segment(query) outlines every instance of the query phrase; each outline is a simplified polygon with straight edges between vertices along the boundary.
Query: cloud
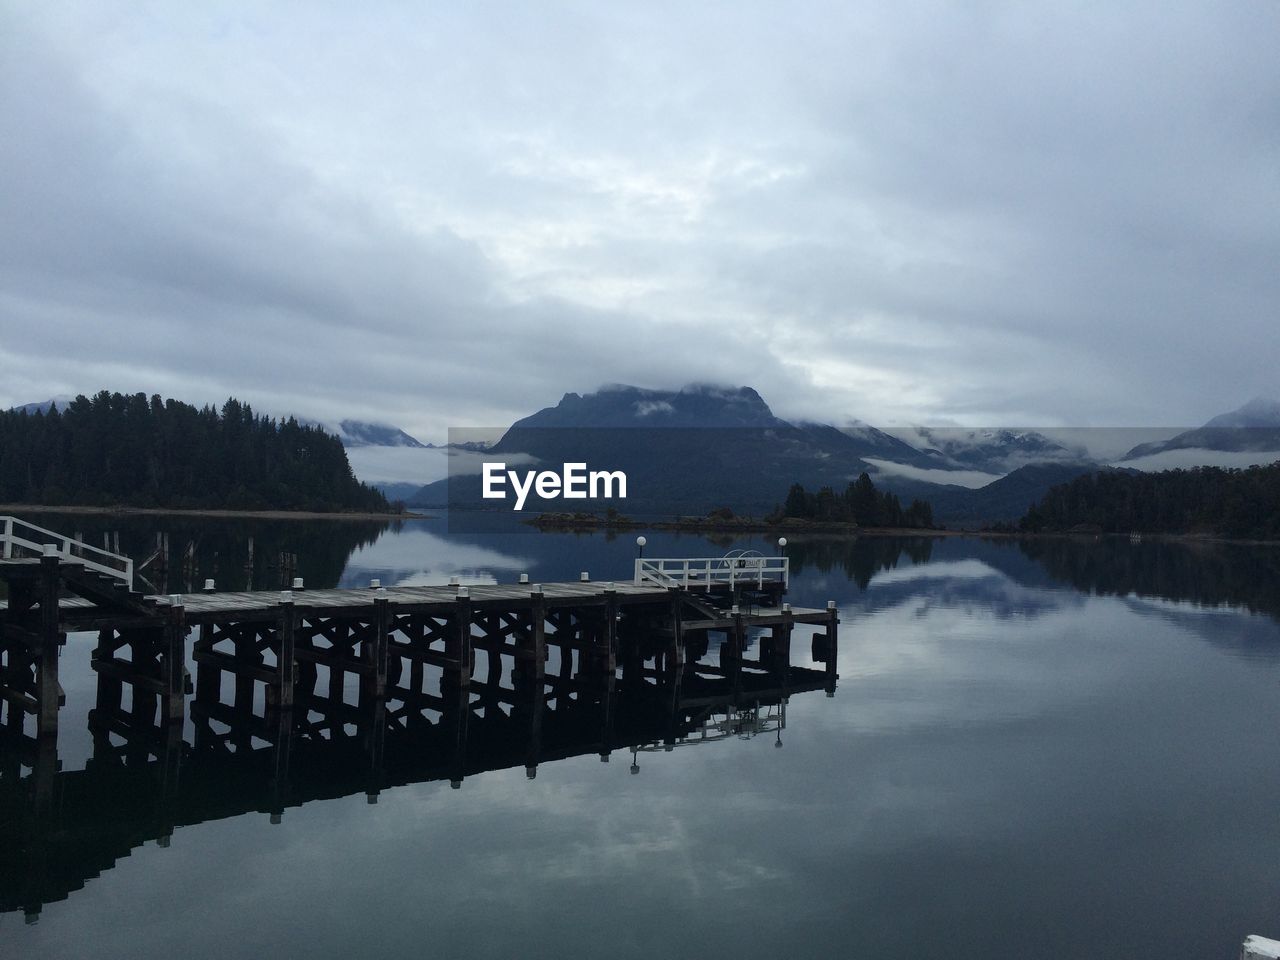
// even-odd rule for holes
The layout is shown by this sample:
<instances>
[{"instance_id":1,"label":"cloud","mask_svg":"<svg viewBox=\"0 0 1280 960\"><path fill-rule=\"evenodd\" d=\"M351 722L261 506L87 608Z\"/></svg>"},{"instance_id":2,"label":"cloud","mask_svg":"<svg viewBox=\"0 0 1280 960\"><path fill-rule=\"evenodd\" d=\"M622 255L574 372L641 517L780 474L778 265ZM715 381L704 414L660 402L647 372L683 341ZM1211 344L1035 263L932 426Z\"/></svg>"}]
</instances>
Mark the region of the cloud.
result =
<instances>
[{"instance_id":1,"label":"cloud","mask_svg":"<svg viewBox=\"0 0 1280 960\"><path fill-rule=\"evenodd\" d=\"M231 392L271 411L389 421L437 441L451 425L495 425L611 380L669 389L689 382L750 383L785 417L1049 425L1198 423L1256 393L1275 393L1277 279L1280 120L1271 98L1280 74L1270 47L1280 16L1275 4L1138 6L1092 11L1049 5L916 3L890 11L870 4L827 4L796 14L766 4L539 10L504 4L482 10L289 8L37 5L0 12L0 244L0 403L108 387L218 402Z\"/></svg>"}]
</instances>

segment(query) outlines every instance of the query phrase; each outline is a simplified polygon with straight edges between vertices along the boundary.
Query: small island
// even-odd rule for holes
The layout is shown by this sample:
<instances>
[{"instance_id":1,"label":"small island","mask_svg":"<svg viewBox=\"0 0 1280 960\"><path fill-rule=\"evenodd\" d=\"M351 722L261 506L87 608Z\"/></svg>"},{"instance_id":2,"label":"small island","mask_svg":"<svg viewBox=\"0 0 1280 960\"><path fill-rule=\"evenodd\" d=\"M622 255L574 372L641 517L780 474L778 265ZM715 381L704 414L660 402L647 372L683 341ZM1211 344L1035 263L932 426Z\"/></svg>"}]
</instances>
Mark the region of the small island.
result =
<instances>
[{"instance_id":1,"label":"small island","mask_svg":"<svg viewBox=\"0 0 1280 960\"><path fill-rule=\"evenodd\" d=\"M543 513L525 522L542 530L616 530L648 529L714 533L879 533L912 534L946 532L934 525L931 505L916 499L904 511L896 495L878 490L865 471L840 494L825 486L810 494L799 482L792 485L784 502L763 518L737 514L728 506L716 508L701 516L676 516L670 519L642 521L627 517L610 507L603 515L586 512L564 513Z\"/></svg>"}]
</instances>

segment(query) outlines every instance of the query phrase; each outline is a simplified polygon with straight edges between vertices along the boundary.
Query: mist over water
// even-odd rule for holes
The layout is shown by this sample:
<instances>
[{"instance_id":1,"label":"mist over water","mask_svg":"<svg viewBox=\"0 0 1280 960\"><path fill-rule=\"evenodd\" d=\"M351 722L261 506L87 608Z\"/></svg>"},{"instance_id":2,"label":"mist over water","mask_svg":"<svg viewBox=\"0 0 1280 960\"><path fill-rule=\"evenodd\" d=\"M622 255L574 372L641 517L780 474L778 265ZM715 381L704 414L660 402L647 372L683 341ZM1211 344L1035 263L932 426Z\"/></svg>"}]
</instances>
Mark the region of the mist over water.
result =
<instances>
[{"instance_id":1,"label":"mist over water","mask_svg":"<svg viewBox=\"0 0 1280 960\"><path fill-rule=\"evenodd\" d=\"M1275 828L1280 782L1280 607L1274 597L1280 550L1260 547L1053 540L1026 542L920 538L792 539L790 602L818 608L833 598L841 611L838 691L792 694L781 726L656 750L544 761L530 780L521 765L466 776L456 791L440 779L390 788L371 805L362 791L287 807L278 824L261 811L179 826L166 848L149 839L118 860L93 864L92 835L81 845L85 883L25 925L21 912L0 916L0 940L21 956L210 957L413 955L519 957L865 956L894 958L1233 957L1246 933L1276 934L1280 836ZM436 519L372 528L334 522L236 526L192 521L169 529L172 546L198 539L193 579L235 577L248 535L272 553L296 553L310 587L497 581L629 579L636 550L632 536L504 531L458 534ZM85 718L95 699L91 634L74 634L61 655L65 705L58 744L64 773L95 763ZM777 552L764 537L719 538L650 532L645 557L716 556L741 547ZM145 518L127 536L146 545L164 520ZM147 795L120 799L113 823L132 817ZM792 663L808 665L808 634L797 630ZM253 585L275 590L269 562L259 561ZM247 786L209 784L229 805ZM117 520L79 521L97 536Z\"/></svg>"}]
</instances>

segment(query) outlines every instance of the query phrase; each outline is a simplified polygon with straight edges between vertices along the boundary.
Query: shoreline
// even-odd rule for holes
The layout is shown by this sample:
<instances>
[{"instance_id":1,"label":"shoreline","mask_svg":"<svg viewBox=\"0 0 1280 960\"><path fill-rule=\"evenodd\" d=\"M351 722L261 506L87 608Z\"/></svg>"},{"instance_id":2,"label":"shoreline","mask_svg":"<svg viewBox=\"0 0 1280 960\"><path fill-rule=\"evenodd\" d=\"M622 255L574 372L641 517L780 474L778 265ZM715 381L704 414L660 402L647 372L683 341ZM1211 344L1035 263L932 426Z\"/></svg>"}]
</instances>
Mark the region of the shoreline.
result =
<instances>
[{"instance_id":1,"label":"shoreline","mask_svg":"<svg viewBox=\"0 0 1280 960\"><path fill-rule=\"evenodd\" d=\"M825 537L840 536L913 537L933 538L962 537L1015 540L1068 539L1121 539L1136 543L1147 542L1172 542L1192 544L1229 544L1251 546L1280 546L1280 540L1236 538L1194 533L1109 533L1101 531L1053 531L1035 532L980 530L945 528L908 528L862 527L847 523L826 523L809 521L770 523L760 520L711 520L704 518L692 518L687 521L656 520L650 521L622 518L614 520L586 515L544 515L523 521L541 531L616 532L654 530L721 535L770 533L788 537L806 535Z\"/></svg>"},{"instance_id":2,"label":"shoreline","mask_svg":"<svg viewBox=\"0 0 1280 960\"><path fill-rule=\"evenodd\" d=\"M27 514L54 514L108 516L179 516L224 519L260 519L362 521L373 520L390 521L410 519L430 519L432 515L409 512L394 514L363 512L331 512L283 510L237 510L233 509L71 505L59 506L23 504L0 504L0 513L16 515Z\"/></svg>"},{"instance_id":3,"label":"shoreline","mask_svg":"<svg viewBox=\"0 0 1280 960\"><path fill-rule=\"evenodd\" d=\"M698 533L727 534L773 533L789 536L810 533L818 534L920 536L951 536L965 534L970 531L917 528L871 528L843 522L825 523L802 520L793 520L776 523L752 519L716 520L705 518L692 518L676 520L640 520L623 517L611 519L582 514L543 514L523 521L527 525L543 531L605 531L620 532L642 530L657 530Z\"/></svg>"}]
</instances>

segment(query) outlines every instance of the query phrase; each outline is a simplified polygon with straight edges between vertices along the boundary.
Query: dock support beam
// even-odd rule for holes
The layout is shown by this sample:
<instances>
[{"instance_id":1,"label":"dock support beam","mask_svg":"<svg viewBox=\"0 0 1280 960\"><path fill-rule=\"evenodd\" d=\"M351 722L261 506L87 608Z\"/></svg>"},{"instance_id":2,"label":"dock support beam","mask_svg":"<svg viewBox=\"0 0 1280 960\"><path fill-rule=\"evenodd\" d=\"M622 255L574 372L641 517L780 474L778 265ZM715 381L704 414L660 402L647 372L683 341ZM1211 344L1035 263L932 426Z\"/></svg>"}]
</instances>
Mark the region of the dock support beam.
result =
<instances>
[{"instance_id":1,"label":"dock support beam","mask_svg":"<svg viewBox=\"0 0 1280 960\"><path fill-rule=\"evenodd\" d=\"M470 598L466 596L459 596L455 602L455 620L449 655L456 665L456 679L463 704L469 703L469 694L471 681L473 657L472 624L472 608Z\"/></svg>"},{"instance_id":2,"label":"dock support beam","mask_svg":"<svg viewBox=\"0 0 1280 960\"><path fill-rule=\"evenodd\" d=\"M781 689L786 690L789 680L789 673L791 641L794 624L794 617L789 608L783 608L783 623L773 625L770 629L769 648L767 655L762 657L769 672L776 676Z\"/></svg>"},{"instance_id":3,"label":"dock support beam","mask_svg":"<svg viewBox=\"0 0 1280 960\"><path fill-rule=\"evenodd\" d=\"M167 724L176 724L180 734L185 715L185 696L188 676L185 665L185 640L187 631L184 606L173 605L169 608L160 657L163 691L161 700L162 720Z\"/></svg>"},{"instance_id":4,"label":"dock support beam","mask_svg":"<svg viewBox=\"0 0 1280 960\"><path fill-rule=\"evenodd\" d=\"M277 665L278 678L276 688L275 705L283 710L291 710L294 704L296 669L295 659L296 633L298 618L294 603L291 599L281 602L281 610L278 624L279 638L279 645Z\"/></svg>"},{"instance_id":5,"label":"dock support beam","mask_svg":"<svg viewBox=\"0 0 1280 960\"><path fill-rule=\"evenodd\" d=\"M826 684L825 689L828 697L834 696L838 675L837 671L838 649L838 612L835 601L829 601L827 606L828 616L823 632L814 634L812 645L812 654L814 661L825 664Z\"/></svg>"},{"instance_id":6,"label":"dock support beam","mask_svg":"<svg viewBox=\"0 0 1280 960\"><path fill-rule=\"evenodd\" d=\"M378 596L374 601L374 642L369 650L372 656L372 690L375 700L387 700L387 656L392 616L390 609L390 601L384 596Z\"/></svg>"},{"instance_id":7,"label":"dock support beam","mask_svg":"<svg viewBox=\"0 0 1280 960\"><path fill-rule=\"evenodd\" d=\"M545 683L545 666L547 657L545 623L546 613L544 594L540 592L533 594L531 609L531 637L532 653L531 676L535 684L540 687Z\"/></svg>"},{"instance_id":8,"label":"dock support beam","mask_svg":"<svg viewBox=\"0 0 1280 960\"><path fill-rule=\"evenodd\" d=\"M41 561L41 576L39 590L40 613L39 650L37 673L37 739L50 738L56 740L58 729L58 713L62 700L62 693L59 681L58 660L63 636L59 630L59 597L60 585L59 558L45 556Z\"/></svg>"},{"instance_id":9,"label":"dock support beam","mask_svg":"<svg viewBox=\"0 0 1280 960\"><path fill-rule=\"evenodd\" d=\"M682 588L675 586L669 588L672 626L671 630L672 634L671 642L667 652L667 658L666 669L668 673L674 673L678 675L682 672L685 661L685 653L683 637L682 596Z\"/></svg>"},{"instance_id":10,"label":"dock support beam","mask_svg":"<svg viewBox=\"0 0 1280 960\"><path fill-rule=\"evenodd\" d=\"M740 701L742 688L742 665L746 649L746 631L742 614L738 612L733 615L733 624L726 640L731 654L727 664L728 677L731 683L732 701L735 705Z\"/></svg>"},{"instance_id":11,"label":"dock support beam","mask_svg":"<svg viewBox=\"0 0 1280 960\"><path fill-rule=\"evenodd\" d=\"M606 673L611 679L616 676L617 664L617 632L618 606L616 590L605 590L604 621L604 629L602 638L604 649L604 664Z\"/></svg>"}]
</instances>

